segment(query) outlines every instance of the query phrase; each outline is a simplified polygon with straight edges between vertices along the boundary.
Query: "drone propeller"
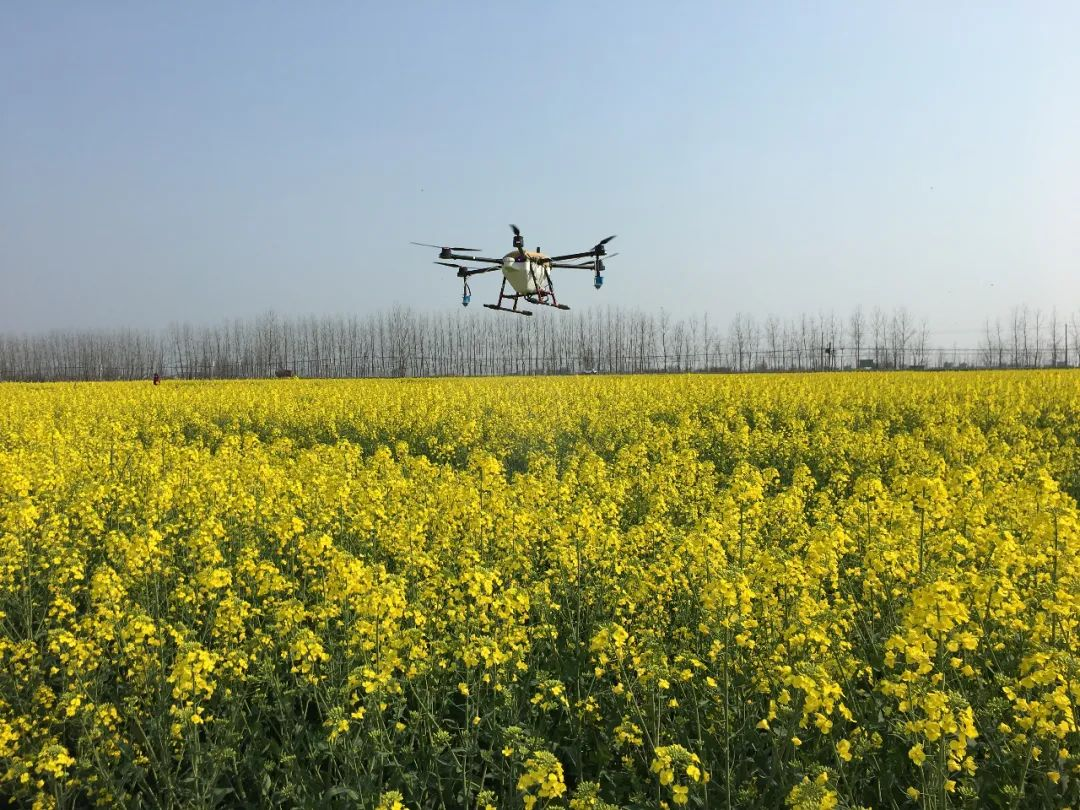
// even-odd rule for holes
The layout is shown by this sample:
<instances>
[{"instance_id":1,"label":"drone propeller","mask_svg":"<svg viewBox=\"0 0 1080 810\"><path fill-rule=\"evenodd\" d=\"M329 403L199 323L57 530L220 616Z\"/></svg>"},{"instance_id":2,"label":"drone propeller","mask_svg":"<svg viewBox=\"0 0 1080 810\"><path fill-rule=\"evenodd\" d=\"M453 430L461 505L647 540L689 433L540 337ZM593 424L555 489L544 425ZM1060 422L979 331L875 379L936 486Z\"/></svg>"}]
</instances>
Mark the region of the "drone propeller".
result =
<instances>
[{"instance_id":1,"label":"drone propeller","mask_svg":"<svg viewBox=\"0 0 1080 810\"><path fill-rule=\"evenodd\" d=\"M426 243L410 242L410 244L454 252L459 251L473 251L478 252L482 249L467 247L450 247Z\"/></svg>"},{"instance_id":2,"label":"drone propeller","mask_svg":"<svg viewBox=\"0 0 1080 810\"><path fill-rule=\"evenodd\" d=\"M586 269L593 268L595 264L595 259L590 261L584 262L574 265L568 267L575 268L581 268ZM609 259L615 257L619 255L617 252L613 254L606 254Z\"/></svg>"},{"instance_id":3,"label":"drone propeller","mask_svg":"<svg viewBox=\"0 0 1080 810\"><path fill-rule=\"evenodd\" d=\"M510 226L514 234L514 238L513 242L514 246L518 251L518 256L520 260L525 260L524 245L524 241L519 228L515 224L511 224Z\"/></svg>"},{"instance_id":4,"label":"drone propeller","mask_svg":"<svg viewBox=\"0 0 1080 810\"><path fill-rule=\"evenodd\" d=\"M466 279L466 288L467 286L467 279L470 274L470 268L465 265L458 264L442 261L437 261L434 263L455 269L457 277L464 279ZM466 290L466 294L468 294L468 290Z\"/></svg>"}]
</instances>

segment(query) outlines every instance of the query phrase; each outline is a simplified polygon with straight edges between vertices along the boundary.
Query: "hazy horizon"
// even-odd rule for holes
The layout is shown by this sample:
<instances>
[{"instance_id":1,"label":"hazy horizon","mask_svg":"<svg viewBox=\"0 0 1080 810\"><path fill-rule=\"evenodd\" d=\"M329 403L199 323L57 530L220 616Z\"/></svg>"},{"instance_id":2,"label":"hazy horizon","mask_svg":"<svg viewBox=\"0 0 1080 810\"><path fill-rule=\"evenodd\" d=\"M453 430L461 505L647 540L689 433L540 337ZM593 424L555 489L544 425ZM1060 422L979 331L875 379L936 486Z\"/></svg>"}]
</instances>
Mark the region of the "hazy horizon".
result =
<instances>
[{"instance_id":1,"label":"hazy horizon","mask_svg":"<svg viewBox=\"0 0 1080 810\"><path fill-rule=\"evenodd\" d=\"M535 8L483 3L285 7L111 4L6 7L0 18L0 333L37 333L57 329L163 328L170 322L212 324L273 310L280 315L367 314L401 304L426 313L460 309L460 283L409 240L470 245L498 254L510 249L509 221L522 226L527 244L550 252L586 248L605 235L618 234L604 289L596 293L588 273L557 275L559 294L576 310L605 306L729 319L739 312L764 317L905 307L939 335L974 346L985 319L1004 318L1019 304L1066 316L1080 309L1080 52L1075 45L1080 6L1072 4L850 6L846 4L741 6L554 3ZM495 298L496 278L474 280L472 316L501 318L477 305Z\"/></svg>"}]
</instances>

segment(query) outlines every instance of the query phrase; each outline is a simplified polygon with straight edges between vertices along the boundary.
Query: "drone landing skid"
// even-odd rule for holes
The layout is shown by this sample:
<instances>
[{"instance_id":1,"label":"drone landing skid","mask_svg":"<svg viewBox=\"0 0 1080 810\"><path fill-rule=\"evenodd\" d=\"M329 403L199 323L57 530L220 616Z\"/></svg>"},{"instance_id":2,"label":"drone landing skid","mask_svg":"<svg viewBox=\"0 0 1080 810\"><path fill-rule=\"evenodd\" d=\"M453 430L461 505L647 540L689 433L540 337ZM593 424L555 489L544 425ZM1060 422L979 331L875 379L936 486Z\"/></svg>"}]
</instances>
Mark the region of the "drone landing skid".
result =
<instances>
[{"instance_id":1,"label":"drone landing skid","mask_svg":"<svg viewBox=\"0 0 1080 810\"><path fill-rule=\"evenodd\" d=\"M516 309L516 299L515 302L515 308L501 306L497 304L484 304L483 306L492 310L501 311L528 316L532 316L534 313L528 310L523 310Z\"/></svg>"},{"instance_id":2,"label":"drone landing skid","mask_svg":"<svg viewBox=\"0 0 1080 810\"><path fill-rule=\"evenodd\" d=\"M526 299L529 303L536 305L541 305L550 306L564 311L571 309L568 305L552 302L550 303L541 299L538 299L532 296L527 296Z\"/></svg>"},{"instance_id":3,"label":"drone landing skid","mask_svg":"<svg viewBox=\"0 0 1080 810\"><path fill-rule=\"evenodd\" d=\"M504 277L500 290L498 302L494 304L484 304L484 307L497 311L502 311L530 316L535 313L528 310L518 309L519 300L523 299L533 305L548 306L562 310L570 310L568 305L558 303L555 297L553 288L549 280L547 289L538 289L534 294L506 293L507 282ZM504 306L504 302L513 302L511 307Z\"/></svg>"}]
</instances>

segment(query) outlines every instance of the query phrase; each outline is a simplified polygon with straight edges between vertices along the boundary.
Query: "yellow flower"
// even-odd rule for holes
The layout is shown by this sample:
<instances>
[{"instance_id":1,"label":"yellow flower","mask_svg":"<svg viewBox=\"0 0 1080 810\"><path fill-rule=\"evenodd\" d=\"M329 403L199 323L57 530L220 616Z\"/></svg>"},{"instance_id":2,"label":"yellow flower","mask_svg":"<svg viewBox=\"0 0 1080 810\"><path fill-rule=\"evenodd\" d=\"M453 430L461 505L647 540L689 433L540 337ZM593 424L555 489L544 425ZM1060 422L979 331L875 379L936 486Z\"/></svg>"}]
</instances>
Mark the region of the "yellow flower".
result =
<instances>
[{"instance_id":1,"label":"yellow flower","mask_svg":"<svg viewBox=\"0 0 1080 810\"><path fill-rule=\"evenodd\" d=\"M729 729L736 757L780 729L800 751L834 743L834 765L857 782L873 781L886 741L905 734L913 768L940 762L942 789L959 792L962 778L998 794L1029 756L1060 786L1080 768L1065 747L1077 734L1071 635L1079 620L1075 483L1080 475L1080 388L1053 370L945 375L761 375L393 380L176 382L156 388L140 384L0 384L0 650L6 686L0 692L0 793L24 807L75 794L100 807L131 803L101 773L152 772L151 748L186 762L194 746L236 739L257 749L284 719L321 715L327 745L348 736L358 758L382 761L413 744L446 753L487 723L502 728L507 769L489 773L495 793L519 792L523 805L598 810L632 803L625 779L570 797L557 756L541 751L544 732L570 724L597 743L576 766L591 768L597 750L609 750L629 775L646 760L658 804L681 806L710 775L692 750L696 712L714 734L734 707L759 720ZM538 340L568 365L609 356L647 368L663 337L669 363L730 364L739 347L700 327L663 330L646 315L565 321L567 335L504 324L420 322L404 312L375 325L341 323L321 331L269 319L249 355L225 358L245 333L178 330L163 348L185 364L228 375L309 351L337 373L481 372ZM820 365L805 336L832 331L827 318L787 335L742 324L745 353ZM789 807L831 807L840 801L820 764L784 763ZM105 337L70 355L134 370L158 343L123 357ZM48 348L0 335L0 377ZM452 368L442 358L487 336L503 348ZM873 349L897 366L910 362L910 343ZM1036 362L1003 342L999 364ZM991 707L968 704L985 694L964 685L996 684ZM242 752L206 749L205 754L244 767ZM863 622L892 628L884 639L858 631ZM405 797L375 794L369 801L403 807ZM868 691L874 712L850 710ZM981 733L995 756L977 761Z\"/></svg>"},{"instance_id":2,"label":"yellow flower","mask_svg":"<svg viewBox=\"0 0 1080 810\"><path fill-rule=\"evenodd\" d=\"M550 752L542 751L536 751L525 761L525 772L517 781L517 790L526 792L525 801L527 805L535 804L535 797L544 798L557 798L565 792L566 788L563 778L563 769L561 764ZM531 795L534 800L532 803L527 802ZM532 796L531 791L535 787L536 795Z\"/></svg>"},{"instance_id":3,"label":"yellow flower","mask_svg":"<svg viewBox=\"0 0 1080 810\"><path fill-rule=\"evenodd\" d=\"M390 791L381 795L378 805L375 810L405 810L405 805L403 801L403 797L401 793L397 791Z\"/></svg>"},{"instance_id":4,"label":"yellow flower","mask_svg":"<svg viewBox=\"0 0 1080 810\"><path fill-rule=\"evenodd\" d=\"M851 747L851 742L847 739L841 739L836 745L837 753L844 762L850 762L852 759L852 754L850 753Z\"/></svg>"}]
</instances>

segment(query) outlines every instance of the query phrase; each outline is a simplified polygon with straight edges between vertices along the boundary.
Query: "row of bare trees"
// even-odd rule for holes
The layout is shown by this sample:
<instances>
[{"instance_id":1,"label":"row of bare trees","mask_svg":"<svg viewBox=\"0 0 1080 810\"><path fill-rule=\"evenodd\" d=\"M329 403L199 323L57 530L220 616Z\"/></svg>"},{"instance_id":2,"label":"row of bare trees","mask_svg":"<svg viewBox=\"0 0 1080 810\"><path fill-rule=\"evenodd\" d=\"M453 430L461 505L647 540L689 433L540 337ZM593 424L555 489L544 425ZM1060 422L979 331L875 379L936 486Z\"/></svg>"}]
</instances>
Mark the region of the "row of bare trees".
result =
<instances>
[{"instance_id":1,"label":"row of bare trees","mask_svg":"<svg viewBox=\"0 0 1080 810\"><path fill-rule=\"evenodd\" d=\"M1080 331L1080 313L1066 317L1018 306L1006 320L987 321L979 345L963 348L932 345L929 324L900 307L891 311L854 309L846 318L828 312L785 319L770 315L762 321L742 312L722 326L706 315L678 319L663 310L657 313L608 309L524 318L469 312L428 314L400 308L367 316L283 318L273 313L207 327L176 323L159 332L131 330L53 332L36 335L0 335L0 380L94 380L147 378L156 372L168 377L191 378L265 377L288 371L309 377L426 376L603 372L828 370L854 368L1030 367L1075 365L1079 354L1070 343Z\"/></svg>"},{"instance_id":2,"label":"row of bare trees","mask_svg":"<svg viewBox=\"0 0 1080 810\"><path fill-rule=\"evenodd\" d=\"M1021 306L1013 309L1007 321L996 319L993 324L987 321L979 355L979 362L986 367L1040 367L1048 365L1054 367L1076 365L1078 356L1075 345L1070 344L1080 333L1080 316L1075 312L1068 319L1059 315L1055 308L1048 316L1040 310Z\"/></svg>"}]
</instances>

